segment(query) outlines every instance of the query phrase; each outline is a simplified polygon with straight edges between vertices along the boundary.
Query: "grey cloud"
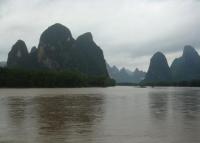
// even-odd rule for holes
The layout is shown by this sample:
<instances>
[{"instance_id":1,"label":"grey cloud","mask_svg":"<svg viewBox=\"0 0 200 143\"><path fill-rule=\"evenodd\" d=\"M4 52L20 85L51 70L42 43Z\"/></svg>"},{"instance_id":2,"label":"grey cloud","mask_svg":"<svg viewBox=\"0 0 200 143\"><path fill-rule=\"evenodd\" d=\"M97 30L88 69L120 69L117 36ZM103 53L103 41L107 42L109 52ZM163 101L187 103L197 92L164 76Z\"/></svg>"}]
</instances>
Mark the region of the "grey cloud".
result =
<instances>
[{"instance_id":1,"label":"grey cloud","mask_svg":"<svg viewBox=\"0 0 200 143\"><path fill-rule=\"evenodd\" d=\"M1 7L4 5L2 4L6 2L6 0L0 0L0 7Z\"/></svg>"},{"instance_id":2,"label":"grey cloud","mask_svg":"<svg viewBox=\"0 0 200 143\"><path fill-rule=\"evenodd\" d=\"M183 46L189 44L195 46L196 48L200 48L200 27L200 5L199 0L128 0L100 0L35 0L30 1L24 0L18 0L14 1L6 0L0 0L0 22L0 60L4 60L7 58L7 54L13 44L19 39L24 39L30 49L33 46L38 44L39 37L42 31L52 24L59 22L71 29L72 33L75 38L82 33L89 31L93 33L94 41L103 49L107 62L121 67L124 65L133 68L137 66L143 68L148 67L148 58L157 51L161 51L169 55L182 50Z\"/></svg>"},{"instance_id":3,"label":"grey cloud","mask_svg":"<svg viewBox=\"0 0 200 143\"><path fill-rule=\"evenodd\" d=\"M5 0L0 0L0 19L2 16L2 8L4 4Z\"/></svg>"}]
</instances>

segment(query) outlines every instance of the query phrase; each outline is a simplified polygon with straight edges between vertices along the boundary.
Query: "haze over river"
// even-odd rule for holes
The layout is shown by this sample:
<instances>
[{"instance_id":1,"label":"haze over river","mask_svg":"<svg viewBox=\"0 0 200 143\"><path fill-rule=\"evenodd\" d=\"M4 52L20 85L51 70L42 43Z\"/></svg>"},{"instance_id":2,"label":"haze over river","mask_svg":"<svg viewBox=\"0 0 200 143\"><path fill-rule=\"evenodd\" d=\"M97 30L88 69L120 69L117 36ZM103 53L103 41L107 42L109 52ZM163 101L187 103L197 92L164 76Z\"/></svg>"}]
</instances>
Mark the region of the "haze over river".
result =
<instances>
[{"instance_id":1,"label":"haze over river","mask_svg":"<svg viewBox=\"0 0 200 143\"><path fill-rule=\"evenodd\" d=\"M115 86L117 87L101 88L78 88L68 89L70 88L54 89L0 89L0 143L200 143L200 88L162 87L157 87L153 88L149 87L145 88L133 87L125 87Z\"/></svg>"}]
</instances>

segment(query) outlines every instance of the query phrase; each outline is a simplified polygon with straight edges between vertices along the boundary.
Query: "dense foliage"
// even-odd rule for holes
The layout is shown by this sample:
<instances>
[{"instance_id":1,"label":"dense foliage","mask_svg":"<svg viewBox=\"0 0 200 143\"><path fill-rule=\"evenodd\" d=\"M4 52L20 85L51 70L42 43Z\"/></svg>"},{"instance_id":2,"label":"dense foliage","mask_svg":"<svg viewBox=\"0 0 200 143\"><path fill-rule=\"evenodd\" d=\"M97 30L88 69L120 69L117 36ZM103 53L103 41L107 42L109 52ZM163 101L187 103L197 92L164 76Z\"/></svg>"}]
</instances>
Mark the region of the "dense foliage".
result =
<instances>
[{"instance_id":1,"label":"dense foliage","mask_svg":"<svg viewBox=\"0 0 200 143\"><path fill-rule=\"evenodd\" d=\"M101 87L115 85L115 81L111 79L106 77L100 76L97 77L93 76L88 76L81 73L77 71L62 71L42 70L28 70L16 69L0 68L0 87L78 87L99 86L103 86Z\"/></svg>"}]
</instances>

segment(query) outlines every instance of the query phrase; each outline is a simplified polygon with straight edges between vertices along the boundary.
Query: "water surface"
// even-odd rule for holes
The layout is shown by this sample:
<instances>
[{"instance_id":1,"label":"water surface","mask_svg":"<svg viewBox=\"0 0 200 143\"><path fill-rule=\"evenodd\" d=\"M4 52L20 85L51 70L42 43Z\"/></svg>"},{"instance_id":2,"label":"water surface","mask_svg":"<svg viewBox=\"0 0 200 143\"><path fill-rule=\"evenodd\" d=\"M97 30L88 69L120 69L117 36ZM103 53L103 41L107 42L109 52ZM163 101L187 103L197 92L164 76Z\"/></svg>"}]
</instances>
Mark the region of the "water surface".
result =
<instances>
[{"instance_id":1,"label":"water surface","mask_svg":"<svg viewBox=\"0 0 200 143\"><path fill-rule=\"evenodd\" d=\"M63 89L0 89L0 143L200 143L200 88L183 88L163 87L157 88L119 87L111 87L109 88L85 88Z\"/></svg>"}]
</instances>

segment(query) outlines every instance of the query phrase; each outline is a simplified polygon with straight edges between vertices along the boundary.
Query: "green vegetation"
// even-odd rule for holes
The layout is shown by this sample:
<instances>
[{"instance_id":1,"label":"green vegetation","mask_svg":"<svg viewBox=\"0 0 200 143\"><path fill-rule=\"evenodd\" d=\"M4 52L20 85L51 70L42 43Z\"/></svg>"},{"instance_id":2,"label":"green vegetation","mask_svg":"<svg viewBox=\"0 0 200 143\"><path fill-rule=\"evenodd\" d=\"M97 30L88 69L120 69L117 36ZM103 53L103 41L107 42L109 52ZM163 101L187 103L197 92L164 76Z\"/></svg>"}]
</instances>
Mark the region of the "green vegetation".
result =
<instances>
[{"instance_id":1,"label":"green vegetation","mask_svg":"<svg viewBox=\"0 0 200 143\"><path fill-rule=\"evenodd\" d=\"M0 68L0 87L52 87L85 87L96 86L100 87L111 86L115 85L115 81L107 77L99 76L88 76L77 71L62 71L42 70L30 70L16 69Z\"/></svg>"},{"instance_id":2,"label":"green vegetation","mask_svg":"<svg viewBox=\"0 0 200 143\"><path fill-rule=\"evenodd\" d=\"M123 86L138 86L140 84L136 83L116 83L116 85Z\"/></svg>"}]
</instances>

